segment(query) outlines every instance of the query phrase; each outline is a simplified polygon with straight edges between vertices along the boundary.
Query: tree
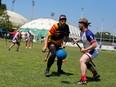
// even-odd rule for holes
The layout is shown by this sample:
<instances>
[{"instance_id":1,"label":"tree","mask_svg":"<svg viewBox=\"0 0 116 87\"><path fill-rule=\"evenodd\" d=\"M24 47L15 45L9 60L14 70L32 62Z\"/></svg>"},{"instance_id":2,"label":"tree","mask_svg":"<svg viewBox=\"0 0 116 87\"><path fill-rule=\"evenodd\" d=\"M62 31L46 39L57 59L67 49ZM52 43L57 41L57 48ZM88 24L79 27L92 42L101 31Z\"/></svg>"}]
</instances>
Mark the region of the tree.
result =
<instances>
[{"instance_id":1,"label":"tree","mask_svg":"<svg viewBox=\"0 0 116 87\"><path fill-rule=\"evenodd\" d=\"M112 33L106 32L97 32L95 35L96 38L99 42L101 38L101 41L108 42L112 42L113 38L114 38L114 42L115 41L115 37L113 37L114 36L110 34ZM102 38L101 36L102 33Z\"/></svg>"},{"instance_id":2,"label":"tree","mask_svg":"<svg viewBox=\"0 0 116 87\"><path fill-rule=\"evenodd\" d=\"M7 9L5 4L1 4L0 7L0 28L3 28L9 30L7 31L11 31L11 30L13 26L13 25L9 20L9 16L7 14L7 10L6 12ZM0 0L1 3L2 0Z\"/></svg>"},{"instance_id":3,"label":"tree","mask_svg":"<svg viewBox=\"0 0 116 87\"><path fill-rule=\"evenodd\" d=\"M0 0L0 7L2 3L2 0Z\"/></svg>"}]
</instances>

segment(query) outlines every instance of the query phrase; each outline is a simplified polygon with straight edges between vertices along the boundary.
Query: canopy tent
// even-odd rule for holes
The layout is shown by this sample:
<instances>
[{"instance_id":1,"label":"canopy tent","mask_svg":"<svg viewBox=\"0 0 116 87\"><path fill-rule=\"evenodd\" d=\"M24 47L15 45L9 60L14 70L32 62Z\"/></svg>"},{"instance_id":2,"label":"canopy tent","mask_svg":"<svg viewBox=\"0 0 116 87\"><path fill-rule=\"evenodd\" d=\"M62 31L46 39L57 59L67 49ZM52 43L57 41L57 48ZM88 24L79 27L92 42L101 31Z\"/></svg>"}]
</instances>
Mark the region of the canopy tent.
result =
<instances>
[{"instance_id":1,"label":"canopy tent","mask_svg":"<svg viewBox=\"0 0 116 87\"><path fill-rule=\"evenodd\" d=\"M23 33L28 32L26 31L31 31L34 35L34 41L40 40L42 38L40 37L45 37L52 26L54 24L59 22L53 19L47 18L38 18L40 19L33 20L25 24L19 28L20 31L21 29ZM78 29L75 27L71 25L69 25L70 31L70 37L76 38L79 37L79 33L80 33L79 29Z\"/></svg>"}]
</instances>

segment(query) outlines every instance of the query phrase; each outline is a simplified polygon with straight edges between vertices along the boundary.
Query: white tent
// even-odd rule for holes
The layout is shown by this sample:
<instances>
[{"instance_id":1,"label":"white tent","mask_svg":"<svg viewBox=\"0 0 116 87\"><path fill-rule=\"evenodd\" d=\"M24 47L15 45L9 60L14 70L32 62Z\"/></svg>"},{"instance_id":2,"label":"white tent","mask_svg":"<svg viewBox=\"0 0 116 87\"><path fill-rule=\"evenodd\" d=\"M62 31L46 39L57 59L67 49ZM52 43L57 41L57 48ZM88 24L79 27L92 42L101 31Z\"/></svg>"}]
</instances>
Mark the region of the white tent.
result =
<instances>
[{"instance_id":1,"label":"white tent","mask_svg":"<svg viewBox=\"0 0 116 87\"><path fill-rule=\"evenodd\" d=\"M31 33L32 31L35 37L36 38L34 38L36 42L38 38L39 40L41 37L45 37L47 34L47 33L52 26L54 24L59 22L53 19L47 18L38 18L40 19L33 20L27 23L20 27L20 31L21 30L24 32L30 31L31 29ZM69 24L68 23L70 30L70 37L74 37L75 38L79 37L79 33L80 33L79 29L78 29L75 27Z\"/></svg>"},{"instance_id":2,"label":"white tent","mask_svg":"<svg viewBox=\"0 0 116 87\"><path fill-rule=\"evenodd\" d=\"M21 15L15 12L7 10L7 13L9 17L9 20L15 25L23 25L29 21Z\"/></svg>"}]
</instances>

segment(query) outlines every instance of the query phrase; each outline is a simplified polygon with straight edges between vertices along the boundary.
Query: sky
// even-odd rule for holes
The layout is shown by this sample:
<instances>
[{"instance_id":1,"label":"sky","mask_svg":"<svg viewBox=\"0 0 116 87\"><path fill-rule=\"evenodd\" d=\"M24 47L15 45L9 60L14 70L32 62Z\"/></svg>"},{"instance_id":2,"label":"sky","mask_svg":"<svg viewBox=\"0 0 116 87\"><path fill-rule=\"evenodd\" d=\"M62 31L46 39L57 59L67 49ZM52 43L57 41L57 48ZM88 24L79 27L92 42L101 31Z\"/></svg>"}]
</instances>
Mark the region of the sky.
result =
<instances>
[{"instance_id":1,"label":"sky","mask_svg":"<svg viewBox=\"0 0 116 87\"><path fill-rule=\"evenodd\" d=\"M13 0L2 0L2 4L6 4L7 6L7 10L12 10L17 13L20 14L29 20L33 19L37 19L42 17L43 18L52 18L56 20L58 20L58 19L61 14L65 14L67 18L67 23L72 25L78 28L78 20L82 17L87 18L90 23L91 21L91 27L88 28L94 32L92 33L101 32L109 32L113 35L116 34L116 0L34 0L35 3L33 7L32 4L32 0L15 0L15 2L13 6L12 2ZM54 13L54 16L51 16L51 13Z\"/></svg>"}]
</instances>

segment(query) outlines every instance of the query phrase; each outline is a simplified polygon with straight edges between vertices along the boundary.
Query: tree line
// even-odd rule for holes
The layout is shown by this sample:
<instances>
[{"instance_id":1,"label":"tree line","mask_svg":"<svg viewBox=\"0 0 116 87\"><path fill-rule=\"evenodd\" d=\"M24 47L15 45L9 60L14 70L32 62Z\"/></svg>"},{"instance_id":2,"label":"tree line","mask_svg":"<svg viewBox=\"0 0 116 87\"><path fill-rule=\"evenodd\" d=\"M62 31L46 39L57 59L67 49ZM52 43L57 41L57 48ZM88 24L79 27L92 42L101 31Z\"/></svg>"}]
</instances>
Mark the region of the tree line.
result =
<instances>
[{"instance_id":1,"label":"tree line","mask_svg":"<svg viewBox=\"0 0 116 87\"><path fill-rule=\"evenodd\" d=\"M7 14L7 9L6 4L2 4L2 0L0 0L0 28L3 29L7 29L8 31L12 31L13 25L9 20L9 16Z\"/></svg>"},{"instance_id":2,"label":"tree line","mask_svg":"<svg viewBox=\"0 0 116 87\"><path fill-rule=\"evenodd\" d=\"M116 42L116 35L111 35L111 33L107 32L97 32L95 35L95 36L98 41L107 42Z\"/></svg>"}]
</instances>

